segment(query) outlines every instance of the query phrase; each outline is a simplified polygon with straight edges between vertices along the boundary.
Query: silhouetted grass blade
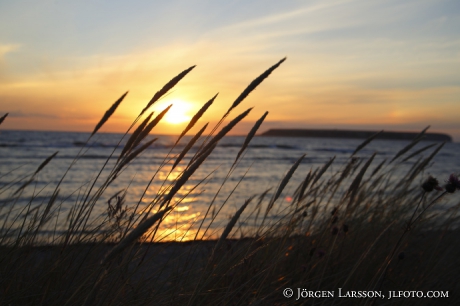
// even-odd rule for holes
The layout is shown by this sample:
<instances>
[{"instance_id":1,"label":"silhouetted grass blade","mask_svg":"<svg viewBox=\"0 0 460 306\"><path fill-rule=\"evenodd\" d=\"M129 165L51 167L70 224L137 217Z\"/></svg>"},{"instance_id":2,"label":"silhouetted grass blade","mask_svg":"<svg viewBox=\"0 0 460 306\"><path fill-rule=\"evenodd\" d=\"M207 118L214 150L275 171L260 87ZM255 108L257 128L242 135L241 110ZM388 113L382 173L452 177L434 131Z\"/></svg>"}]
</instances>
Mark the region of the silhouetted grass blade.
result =
<instances>
[{"instance_id":1,"label":"silhouetted grass blade","mask_svg":"<svg viewBox=\"0 0 460 306\"><path fill-rule=\"evenodd\" d=\"M277 63L268 69L258 77L251 82L247 87L237 98L229 109L224 117L233 109L239 105L260 83L265 79L277 68L286 60L286 57L282 59Z\"/></svg>"},{"instance_id":2,"label":"silhouetted grass blade","mask_svg":"<svg viewBox=\"0 0 460 306\"><path fill-rule=\"evenodd\" d=\"M165 94L171 89L183 78L194 68L196 67L195 65L183 71L175 77L172 79L165 85L156 93L155 94L148 103L146 107L141 111L140 116L154 103L157 101Z\"/></svg>"},{"instance_id":3,"label":"silhouetted grass blade","mask_svg":"<svg viewBox=\"0 0 460 306\"><path fill-rule=\"evenodd\" d=\"M115 111L119 105L123 100L128 93L128 91L122 95L106 112L94 129L91 135L92 136L97 132L110 117Z\"/></svg>"},{"instance_id":4,"label":"silhouetted grass blade","mask_svg":"<svg viewBox=\"0 0 460 306\"><path fill-rule=\"evenodd\" d=\"M8 113L5 114L5 115L0 118L0 126L2 124L5 119L8 115Z\"/></svg>"}]
</instances>

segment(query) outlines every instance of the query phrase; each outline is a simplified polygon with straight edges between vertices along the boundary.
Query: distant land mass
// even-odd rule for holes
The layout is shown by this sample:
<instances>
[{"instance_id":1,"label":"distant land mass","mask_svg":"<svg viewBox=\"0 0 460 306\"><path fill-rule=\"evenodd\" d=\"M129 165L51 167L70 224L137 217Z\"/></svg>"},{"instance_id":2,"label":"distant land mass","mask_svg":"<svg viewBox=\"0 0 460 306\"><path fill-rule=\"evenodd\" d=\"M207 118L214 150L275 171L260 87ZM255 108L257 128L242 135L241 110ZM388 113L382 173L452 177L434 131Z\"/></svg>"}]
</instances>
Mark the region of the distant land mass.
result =
<instances>
[{"instance_id":1,"label":"distant land mass","mask_svg":"<svg viewBox=\"0 0 460 306\"><path fill-rule=\"evenodd\" d=\"M329 138L362 139L366 139L378 132L379 131L368 131L346 130L330 129L332 130L312 129L270 129L259 136L286 137L306 137ZM384 131L378 135L375 139L388 140L412 140L420 133L412 132L386 132ZM452 138L450 135L441 133L425 133L424 138L422 139L429 141L439 141L452 142Z\"/></svg>"}]
</instances>

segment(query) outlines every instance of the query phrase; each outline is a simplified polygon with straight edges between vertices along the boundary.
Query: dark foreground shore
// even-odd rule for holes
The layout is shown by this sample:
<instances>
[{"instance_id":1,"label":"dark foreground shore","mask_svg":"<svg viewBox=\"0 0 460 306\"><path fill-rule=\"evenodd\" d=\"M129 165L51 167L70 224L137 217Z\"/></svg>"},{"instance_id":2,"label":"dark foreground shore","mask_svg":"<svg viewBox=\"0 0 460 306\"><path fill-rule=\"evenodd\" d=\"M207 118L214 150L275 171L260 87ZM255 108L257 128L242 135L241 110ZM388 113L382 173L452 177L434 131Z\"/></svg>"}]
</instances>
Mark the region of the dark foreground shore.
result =
<instances>
[{"instance_id":1,"label":"dark foreground shore","mask_svg":"<svg viewBox=\"0 0 460 306\"><path fill-rule=\"evenodd\" d=\"M318 301L325 304L361 305L365 300L352 297L338 297L339 287L343 296L346 292L371 290L386 293L385 301L377 301L377 305L454 305L460 301L460 286L458 282L460 250L460 230L416 232L409 234L389 265L387 271L382 274L384 257L389 255L398 232L397 228L378 235L375 241L365 241L365 236L351 231L327 237L298 236L285 238L227 240L220 249L213 252L217 241L171 242L134 245L112 261L108 270L101 266L101 261L114 244L87 244L64 246L50 246L11 248L1 247L2 260L12 255L15 260L6 266L2 264L2 284L0 299L6 303L15 301L14 305L26 305L31 298L46 291L42 305L57 305L67 301L74 301L69 305L76 305L85 301L95 287L100 293L94 299L104 305L127 305L129 300L136 304L163 305L209 305L217 302L221 305L299 305L303 302ZM411 291L436 291L448 292L448 297L435 299L421 298L387 298L390 291ZM301 289L307 289L312 292L326 291L334 293L335 297L307 298L297 296ZM333 252L324 248L332 238L340 248ZM124 290L117 292L118 299L103 294L118 286ZM282 295L285 288L294 288L294 296L289 299ZM383 280L378 280L377 275L383 275Z\"/></svg>"}]
</instances>

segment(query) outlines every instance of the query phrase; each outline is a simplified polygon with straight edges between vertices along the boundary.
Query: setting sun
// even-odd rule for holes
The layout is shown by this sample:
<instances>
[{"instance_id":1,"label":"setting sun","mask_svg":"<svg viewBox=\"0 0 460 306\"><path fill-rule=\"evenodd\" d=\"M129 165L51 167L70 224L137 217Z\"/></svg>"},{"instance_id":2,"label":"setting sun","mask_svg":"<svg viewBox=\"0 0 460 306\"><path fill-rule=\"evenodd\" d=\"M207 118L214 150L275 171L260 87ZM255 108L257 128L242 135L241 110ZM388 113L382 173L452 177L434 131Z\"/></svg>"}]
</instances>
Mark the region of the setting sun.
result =
<instances>
[{"instance_id":1,"label":"setting sun","mask_svg":"<svg viewBox=\"0 0 460 306\"><path fill-rule=\"evenodd\" d=\"M191 104L182 100L176 99L170 102L173 105L164 118L165 121L170 124L178 124L186 122L190 120L192 116L189 116L187 112L191 109Z\"/></svg>"}]
</instances>

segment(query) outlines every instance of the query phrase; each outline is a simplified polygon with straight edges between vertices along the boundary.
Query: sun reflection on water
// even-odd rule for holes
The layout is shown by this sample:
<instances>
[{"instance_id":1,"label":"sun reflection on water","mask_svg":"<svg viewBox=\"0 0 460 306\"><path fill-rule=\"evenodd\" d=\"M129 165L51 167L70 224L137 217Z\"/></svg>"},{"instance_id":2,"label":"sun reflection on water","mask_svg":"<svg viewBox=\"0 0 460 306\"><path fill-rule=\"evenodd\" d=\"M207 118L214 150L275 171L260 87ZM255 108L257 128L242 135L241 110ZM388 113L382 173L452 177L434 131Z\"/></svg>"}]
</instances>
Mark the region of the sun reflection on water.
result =
<instances>
[{"instance_id":1,"label":"sun reflection on water","mask_svg":"<svg viewBox=\"0 0 460 306\"><path fill-rule=\"evenodd\" d=\"M149 242L152 241L188 241L196 239L201 239L205 233L207 239L215 239L214 235L206 231L206 227L198 231L199 226L202 221L203 213L198 210L200 206L196 204L198 197L204 192L195 185L186 185L180 188L168 205L176 207L161 221L160 227L153 226L142 236L141 241ZM131 190L133 197L139 199L142 195L142 199L136 212L140 217L148 212L150 217L157 212L163 199L171 190L186 168L183 166L178 166L171 170L171 165L167 165L159 171L149 185L132 189ZM151 178L152 173L144 175L144 180L148 182Z\"/></svg>"},{"instance_id":2,"label":"sun reflection on water","mask_svg":"<svg viewBox=\"0 0 460 306\"><path fill-rule=\"evenodd\" d=\"M200 212L193 212L190 206L177 207L174 212L166 216L158 229L154 226L142 237L143 241L151 241L153 234L154 236L153 241L189 241L195 239L198 232L196 226L200 220L201 214ZM204 231L200 230L198 237L203 235Z\"/></svg>"}]
</instances>

